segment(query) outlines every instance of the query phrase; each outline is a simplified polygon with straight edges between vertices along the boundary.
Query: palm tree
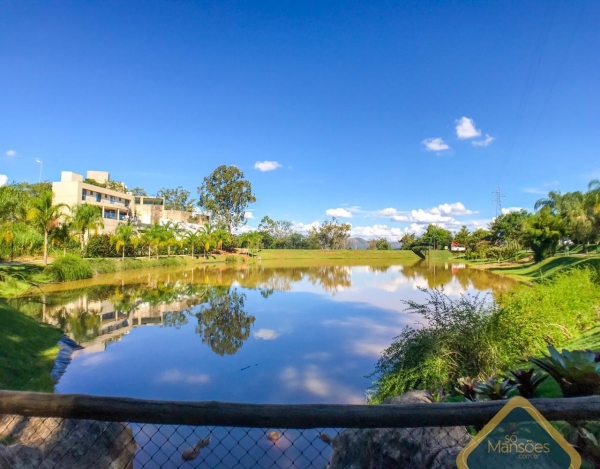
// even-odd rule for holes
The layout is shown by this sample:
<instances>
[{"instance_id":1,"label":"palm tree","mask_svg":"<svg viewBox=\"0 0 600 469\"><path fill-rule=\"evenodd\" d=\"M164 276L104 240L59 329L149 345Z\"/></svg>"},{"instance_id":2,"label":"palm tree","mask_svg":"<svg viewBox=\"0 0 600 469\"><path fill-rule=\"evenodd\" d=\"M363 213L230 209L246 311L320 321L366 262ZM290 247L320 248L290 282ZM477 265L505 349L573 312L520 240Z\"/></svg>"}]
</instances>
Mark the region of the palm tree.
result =
<instances>
[{"instance_id":1,"label":"palm tree","mask_svg":"<svg viewBox=\"0 0 600 469\"><path fill-rule=\"evenodd\" d=\"M204 248L204 257L206 258L208 252L209 252L212 241L212 237L216 230L216 227L209 221L203 225L200 229L203 234L205 239Z\"/></svg>"},{"instance_id":2,"label":"palm tree","mask_svg":"<svg viewBox=\"0 0 600 469\"><path fill-rule=\"evenodd\" d=\"M542 198L535 202L534 208L536 211L547 205L550 209L552 214L560 213L561 209L561 204L563 197L560 191L550 191L547 198Z\"/></svg>"},{"instance_id":3,"label":"palm tree","mask_svg":"<svg viewBox=\"0 0 600 469\"><path fill-rule=\"evenodd\" d=\"M45 191L30 201L31 207L27 214L27 218L44 236L44 265L47 265L47 259L48 237L49 233L57 226L61 213L62 208L66 206L65 204L59 204L53 205L53 196L51 191Z\"/></svg>"},{"instance_id":4,"label":"palm tree","mask_svg":"<svg viewBox=\"0 0 600 469\"><path fill-rule=\"evenodd\" d=\"M84 254L85 242L86 233L89 239L89 232L92 231L97 232L99 228L104 228L104 224L100 207L85 203L78 206L76 206L72 209L73 215L73 229L79 232L81 249L81 258Z\"/></svg>"},{"instance_id":5,"label":"palm tree","mask_svg":"<svg viewBox=\"0 0 600 469\"><path fill-rule=\"evenodd\" d=\"M150 260L151 247L156 245L156 255L158 259L159 253L158 247L163 242L164 236L165 228L157 222L156 222L145 230L142 236L143 241L148 245L148 257Z\"/></svg>"},{"instance_id":6,"label":"palm tree","mask_svg":"<svg viewBox=\"0 0 600 469\"><path fill-rule=\"evenodd\" d=\"M110 240L111 245L114 244L117 252L121 251L123 260L125 256L125 249L127 246L131 246L135 249L139 244L140 240L137 225L132 219L127 219L126 223L119 223L115 231L115 233Z\"/></svg>"},{"instance_id":7,"label":"palm tree","mask_svg":"<svg viewBox=\"0 0 600 469\"><path fill-rule=\"evenodd\" d=\"M169 220L162 225L164 230L163 237L161 241L162 245L167 247L168 252L168 256L170 256L171 246L177 245L184 231L181 224L173 222Z\"/></svg>"},{"instance_id":8,"label":"palm tree","mask_svg":"<svg viewBox=\"0 0 600 469\"><path fill-rule=\"evenodd\" d=\"M72 230L72 223L68 220L64 220L61 224L52 231L50 239L52 245L57 245L63 247L63 256L67 256L66 255L67 248L69 243L73 237Z\"/></svg>"},{"instance_id":9,"label":"palm tree","mask_svg":"<svg viewBox=\"0 0 600 469\"><path fill-rule=\"evenodd\" d=\"M194 256L194 249L195 245L202 241L202 233L200 233L198 229L198 231L190 231L192 230L185 232L184 239L187 243L191 245L191 253L192 259Z\"/></svg>"}]
</instances>

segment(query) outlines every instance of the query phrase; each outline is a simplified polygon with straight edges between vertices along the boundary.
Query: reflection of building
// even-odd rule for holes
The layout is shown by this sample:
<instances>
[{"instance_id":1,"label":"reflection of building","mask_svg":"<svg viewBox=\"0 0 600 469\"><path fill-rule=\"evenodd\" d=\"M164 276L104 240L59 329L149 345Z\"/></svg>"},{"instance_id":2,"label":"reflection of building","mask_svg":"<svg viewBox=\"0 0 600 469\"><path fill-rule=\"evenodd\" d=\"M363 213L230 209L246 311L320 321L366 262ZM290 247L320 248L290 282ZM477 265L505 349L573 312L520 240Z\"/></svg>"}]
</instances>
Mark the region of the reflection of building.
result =
<instances>
[{"instance_id":1,"label":"reflection of building","mask_svg":"<svg viewBox=\"0 0 600 469\"><path fill-rule=\"evenodd\" d=\"M53 182L52 187L55 204L62 203L71 208L85 203L101 207L105 227L99 232L104 233L112 233L120 222L130 217L134 217L142 224L163 223L168 221L188 223L192 213L178 210L165 210L163 197L140 197L87 182L92 180L101 185L106 185L110 180L109 172L99 171L88 171L85 181L82 175L67 171L62 171L60 182ZM205 223L209 219L203 215L199 215L199 223Z\"/></svg>"},{"instance_id":2,"label":"reflection of building","mask_svg":"<svg viewBox=\"0 0 600 469\"><path fill-rule=\"evenodd\" d=\"M137 302L132 305L132 311L117 311L112 301L108 300L89 300L86 293L76 300L61 305L45 307L43 315L44 321L57 327L61 327L61 319L69 316L75 320L83 312L95 315L94 327L85 330L85 338L75 337L85 349L86 353L103 351L109 343L119 339L130 331L133 327L145 325L163 325L164 313L184 310L190 307L188 298L177 301L152 305L146 302ZM65 332L70 333L74 332L67 327Z\"/></svg>"}]
</instances>

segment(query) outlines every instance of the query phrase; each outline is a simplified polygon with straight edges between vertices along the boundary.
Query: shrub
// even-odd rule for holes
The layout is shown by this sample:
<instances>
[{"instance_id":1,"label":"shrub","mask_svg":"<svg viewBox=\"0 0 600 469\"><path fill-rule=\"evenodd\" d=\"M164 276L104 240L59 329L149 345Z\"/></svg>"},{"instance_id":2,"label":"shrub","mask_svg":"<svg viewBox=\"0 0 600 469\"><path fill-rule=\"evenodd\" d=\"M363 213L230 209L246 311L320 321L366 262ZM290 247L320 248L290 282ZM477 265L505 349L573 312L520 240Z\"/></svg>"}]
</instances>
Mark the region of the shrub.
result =
<instances>
[{"instance_id":1,"label":"shrub","mask_svg":"<svg viewBox=\"0 0 600 469\"><path fill-rule=\"evenodd\" d=\"M157 266L169 267L170 266L177 266L185 264L185 260L179 257L168 257L164 258L159 258L156 263Z\"/></svg>"},{"instance_id":2,"label":"shrub","mask_svg":"<svg viewBox=\"0 0 600 469\"><path fill-rule=\"evenodd\" d=\"M517 370L509 371L507 378L514 384L518 385L519 394L526 399L533 398L536 390L539 385L549 377L541 372L537 372L532 368L528 370L519 369Z\"/></svg>"},{"instance_id":3,"label":"shrub","mask_svg":"<svg viewBox=\"0 0 600 469\"><path fill-rule=\"evenodd\" d=\"M541 358L529 357L530 361L545 371L557 381L565 397L591 396L590 395L600 394L600 354L588 351L574 351L570 352L564 349L560 354L554 347L548 346L549 354Z\"/></svg>"},{"instance_id":4,"label":"shrub","mask_svg":"<svg viewBox=\"0 0 600 469\"><path fill-rule=\"evenodd\" d=\"M93 272L89 262L76 256L69 255L59 258L45 268L45 273L51 278L56 281L64 281L85 279L93 277Z\"/></svg>"},{"instance_id":5,"label":"shrub","mask_svg":"<svg viewBox=\"0 0 600 469\"><path fill-rule=\"evenodd\" d=\"M93 270L94 274L99 274L112 273L116 271L117 269L115 262L113 260L105 259L89 259L88 262Z\"/></svg>"},{"instance_id":6,"label":"shrub","mask_svg":"<svg viewBox=\"0 0 600 469\"><path fill-rule=\"evenodd\" d=\"M121 263L121 270L133 270L142 268L146 265L144 261L140 259L130 258L125 258Z\"/></svg>"},{"instance_id":7,"label":"shrub","mask_svg":"<svg viewBox=\"0 0 600 469\"><path fill-rule=\"evenodd\" d=\"M233 255L226 255L225 260L228 263L234 263L239 261L240 260L239 256Z\"/></svg>"},{"instance_id":8,"label":"shrub","mask_svg":"<svg viewBox=\"0 0 600 469\"><path fill-rule=\"evenodd\" d=\"M494 375L502 364L499 359L490 329L490 318L496 310L496 305L486 297L464 295L457 299L451 299L441 290L423 290L427 295L427 301L422 304L407 300L408 312L420 314L427 322L420 329L405 328L388 349L384 351L376 366L376 374L380 375L376 383L375 391L371 398L374 402L379 402L387 397L415 389L434 389L441 386L450 388L460 376Z\"/></svg>"},{"instance_id":9,"label":"shrub","mask_svg":"<svg viewBox=\"0 0 600 469\"><path fill-rule=\"evenodd\" d=\"M375 371L376 381L370 397L373 402L414 389L434 389L441 386L449 387L460 376L493 376L525 360L528 355L538 355L549 345L560 345L596 324L600 299L600 285L595 283L596 273L588 269L580 269L557 274L551 279L532 287L523 285L499 296L496 302L465 295L456 301L437 290L427 291L428 297L424 305L408 301L408 312L421 314L427 322L418 329L407 327L382 354Z\"/></svg>"}]
</instances>

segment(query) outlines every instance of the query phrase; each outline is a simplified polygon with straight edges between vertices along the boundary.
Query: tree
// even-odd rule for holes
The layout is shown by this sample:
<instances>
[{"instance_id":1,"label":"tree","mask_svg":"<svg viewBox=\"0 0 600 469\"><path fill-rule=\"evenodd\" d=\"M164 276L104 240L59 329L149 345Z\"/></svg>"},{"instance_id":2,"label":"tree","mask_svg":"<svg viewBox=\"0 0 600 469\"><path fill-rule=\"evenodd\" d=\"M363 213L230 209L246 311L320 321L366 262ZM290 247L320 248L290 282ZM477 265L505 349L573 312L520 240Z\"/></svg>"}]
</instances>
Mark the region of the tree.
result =
<instances>
[{"instance_id":1,"label":"tree","mask_svg":"<svg viewBox=\"0 0 600 469\"><path fill-rule=\"evenodd\" d=\"M422 235L421 240L423 243L433 247L437 250L441 249L445 246L449 246L452 240L452 234L447 230L443 228L437 226L433 224L429 224L425 233Z\"/></svg>"},{"instance_id":2,"label":"tree","mask_svg":"<svg viewBox=\"0 0 600 469\"><path fill-rule=\"evenodd\" d=\"M367 249L372 250L391 250L392 248L390 243L384 238L380 238L378 239L374 239L369 241Z\"/></svg>"},{"instance_id":3,"label":"tree","mask_svg":"<svg viewBox=\"0 0 600 469\"><path fill-rule=\"evenodd\" d=\"M18 184L11 184L0 187L0 224L4 225L0 234L0 240L10 245L11 261L14 260L15 228L15 223L26 219L27 210L26 209L29 196L22 186Z\"/></svg>"},{"instance_id":4,"label":"tree","mask_svg":"<svg viewBox=\"0 0 600 469\"><path fill-rule=\"evenodd\" d=\"M454 242L455 242L459 245L466 248L469 244L469 242L471 238L471 234L466 226L467 225L462 225L461 229L454 235Z\"/></svg>"},{"instance_id":5,"label":"tree","mask_svg":"<svg viewBox=\"0 0 600 469\"><path fill-rule=\"evenodd\" d=\"M63 248L63 256L66 256L67 248L69 244L73 237L72 230L72 225L70 220L63 220L62 223L51 232L50 240L51 244L55 246L59 246Z\"/></svg>"},{"instance_id":6,"label":"tree","mask_svg":"<svg viewBox=\"0 0 600 469\"><path fill-rule=\"evenodd\" d=\"M525 210L520 210L500 215L491 223L489 228L490 234L490 241L496 244L507 243L512 242L518 245L522 244L523 240L525 223L530 214ZM549 205L547 209L552 211L552 209Z\"/></svg>"},{"instance_id":7,"label":"tree","mask_svg":"<svg viewBox=\"0 0 600 469\"><path fill-rule=\"evenodd\" d=\"M534 253L534 258L535 262L539 262L555 254L558 241L560 239L562 227L561 219L552 213L552 209L548 206L544 206L536 213L527 219L524 232L524 240L527 247L531 248Z\"/></svg>"},{"instance_id":8,"label":"tree","mask_svg":"<svg viewBox=\"0 0 600 469\"><path fill-rule=\"evenodd\" d=\"M147 194L144 188L140 187L135 187L129 191L132 195L137 196L147 196Z\"/></svg>"},{"instance_id":9,"label":"tree","mask_svg":"<svg viewBox=\"0 0 600 469\"><path fill-rule=\"evenodd\" d=\"M350 235L351 225L348 223L344 223L340 224L334 216L332 219L324 222L321 226L313 227L309 230L309 238L311 238L323 249L343 249L346 247L346 243Z\"/></svg>"},{"instance_id":10,"label":"tree","mask_svg":"<svg viewBox=\"0 0 600 469\"><path fill-rule=\"evenodd\" d=\"M551 191L548 193L548 197L540 199L534 204L534 208L536 211L544 207L548 207L552 214L558 214L561 210L562 201L563 197L559 191Z\"/></svg>"},{"instance_id":11,"label":"tree","mask_svg":"<svg viewBox=\"0 0 600 469\"><path fill-rule=\"evenodd\" d=\"M122 251L122 260L125 256L125 250L128 245L136 249L140 241L137 225L133 220L129 219L124 223L119 223L115 230L115 234L111 237L110 242L113 246L114 244L116 252Z\"/></svg>"},{"instance_id":12,"label":"tree","mask_svg":"<svg viewBox=\"0 0 600 469\"><path fill-rule=\"evenodd\" d=\"M157 222L156 222L149 227L143 232L142 236L142 240L144 244L148 246L148 257L150 260L151 254L151 250L152 246L156 246L156 257L159 258L159 247L164 238L165 228Z\"/></svg>"},{"instance_id":13,"label":"tree","mask_svg":"<svg viewBox=\"0 0 600 469\"><path fill-rule=\"evenodd\" d=\"M200 229L202 231L204 239L204 255L205 259L210 249L211 245L213 236L217 229L213 224L209 222L204 224Z\"/></svg>"},{"instance_id":14,"label":"tree","mask_svg":"<svg viewBox=\"0 0 600 469\"><path fill-rule=\"evenodd\" d=\"M398 240L401 245L401 249L404 250L409 250L414 246L417 241L417 237L416 237L415 233L409 232L405 234Z\"/></svg>"},{"instance_id":15,"label":"tree","mask_svg":"<svg viewBox=\"0 0 600 469\"><path fill-rule=\"evenodd\" d=\"M199 198L198 205L208 212L213 220L224 225L230 233L239 226L245 224L245 213L249 204L256 202L250 182L244 179L244 173L234 166L221 165L205 178L202 184L198 189Z\"/></svg>"},{"instance_id":16,"label":"tree","mask_svg":"<svg viewBox=\"0 0 600 469\"><path fill-rule=\"evenodd\" d=\"M78 232L80 237L81 257L85 256L84 255L85 241L86 233L89 237L89 232L92 231L97 232L99 228L103 228L104 224L100 207L85 203L72 208L73 216L73 220L72 225L74 230Z\"/></svg>"},{"instance_id":17,"label":"tree","mask_svg":"<svg viewBox=\"0 0 600 469\"><path fill-rule=\"evenodd\" d=\"M157 196L165 198L164 208L167 210L175 210L191 212L193 211L196 201L190 198L190 192L186 190L181 186L179 186L173 189L162 188L157 192Z\"/></svg>"},{"instance_id":18,"label":"tree","mask_svg":"<svg viewBox=\"0 0 600 469\"><path fill-rule=\"evenodd\" d=\"M31 200L31 207L27 214L27 218L44 236L43 252L44 260L44 265L47 265L47 256L48 238L49 234L58 224L62 208L66 206L65 204L53 204L53 196L51 191L47 191Z\"/></svg>"},{"instance_id":19,"label":"tree","mask_svg":"<svg viewBox=\"0 0 600 469\"><path fill-rule=\"evenodd\" d=\"M195 245L196 245L202 242L203 234L200 230L195 231L189 230L184 233L184 241L191 246L191 253L192 259L194 256Z\"/></svg>"}]
</instances>

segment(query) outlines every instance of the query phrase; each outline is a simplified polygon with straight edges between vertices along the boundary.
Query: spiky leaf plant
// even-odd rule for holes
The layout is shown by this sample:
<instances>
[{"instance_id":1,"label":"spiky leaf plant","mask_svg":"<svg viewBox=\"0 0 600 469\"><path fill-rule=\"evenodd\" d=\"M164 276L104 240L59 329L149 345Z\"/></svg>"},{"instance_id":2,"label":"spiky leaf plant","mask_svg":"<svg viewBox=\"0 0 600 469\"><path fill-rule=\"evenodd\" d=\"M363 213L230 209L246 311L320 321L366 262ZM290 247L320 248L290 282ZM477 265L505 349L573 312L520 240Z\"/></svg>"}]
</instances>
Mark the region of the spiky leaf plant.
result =
<instances>
[{"instance_id":1,"label":"spiky leaf plant","mask_svg":"<svg viewBox=\"0 0 600 469\"><path fill-rule=\"evenodd\" d=\"M548 378L548 375L538 372L537 372L532 368L528 370L520 369L509 371L506 377L512 383L518 385L518 390L521 396L528 399L533 398L536 388L544 381Z\"/></svg>"},{"instance_id":2,"label":"spiky leaf plant","mask_svg":"<svg viewBox=\"0 0 600 469\"><path fill-rule=\"evenodd\" d=\"M469 401L473 402L477 401L477 394L475 390L475 387L477 383L476 381L469 377L458 378L458 386L454 389Z\"/></svg>"},{"instance_id":3,"label":"spiky leaf plant","mask_svg":"<svg viewBox=\"0 0 600 469\"><path fill-rule=\"evenodd\" d=\"M516 391L519 385L511 382L508 378L503 380L492 378L488 378L484 381L475 383L475 391L478 396L492 400L498 400L507 399L512 391Z\"/></svg>"},{"instance_id":4,"label":"spiky leaf plant","mask_svg":"<svg viewBox=\"0 0 600 469\"><path fill-rule=\"evenodd\" d=\"M598 353L589 351L571 351L563 350L561 354L553 347L549 345L548 349L550 356L546 355L542 358L528 357L529 361L545 371L557 381L565 397L573 397L600 394L600 356Z\"/></svg>"},{"instance_id":5,"label":"spiky leaf plant","mask_svg":"<svg viewBox=\"0 0 600 469\"><path fill-rule=\"evenodd\" d=\"M425 392L425 396L430 402L435 403L443 402L448 396L449 395L445 392L443 387L440 387L437 391L431 392L427 390Z\"/></svg>"}]
</instances>

